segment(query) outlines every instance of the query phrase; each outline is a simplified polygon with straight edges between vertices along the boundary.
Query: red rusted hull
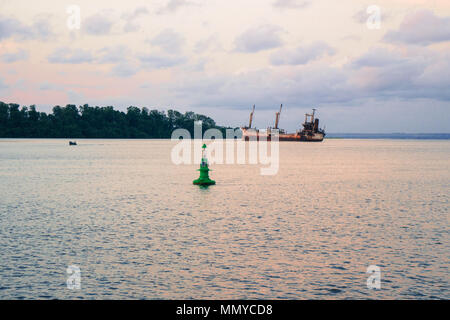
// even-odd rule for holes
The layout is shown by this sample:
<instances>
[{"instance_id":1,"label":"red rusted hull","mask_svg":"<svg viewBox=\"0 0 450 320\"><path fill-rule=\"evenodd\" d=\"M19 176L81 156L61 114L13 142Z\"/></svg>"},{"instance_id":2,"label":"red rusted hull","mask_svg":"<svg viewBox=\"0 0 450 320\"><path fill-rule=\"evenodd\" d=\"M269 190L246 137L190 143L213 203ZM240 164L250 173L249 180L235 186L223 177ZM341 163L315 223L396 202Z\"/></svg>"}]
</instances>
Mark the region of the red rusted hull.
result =
<instances>
[{"instance_id":1,"label":"red rusted hull","mask_svg":"<svg viewBox=\"0 0 450 320\"><path fill-rule=\"evenodd\" d=\"M319 133L311 134L313 135L299 133L289 134L282 133L278 135L278 140L281 141L307 142L322 142L324 139L324 134ZM242 135L243 140L248 141L260 141L258 140L271 141L272 139L272 134L268 134L267 132L261 132L254 130L249 130L242 128L243 137Z\"/></svg>"}]
</instances>

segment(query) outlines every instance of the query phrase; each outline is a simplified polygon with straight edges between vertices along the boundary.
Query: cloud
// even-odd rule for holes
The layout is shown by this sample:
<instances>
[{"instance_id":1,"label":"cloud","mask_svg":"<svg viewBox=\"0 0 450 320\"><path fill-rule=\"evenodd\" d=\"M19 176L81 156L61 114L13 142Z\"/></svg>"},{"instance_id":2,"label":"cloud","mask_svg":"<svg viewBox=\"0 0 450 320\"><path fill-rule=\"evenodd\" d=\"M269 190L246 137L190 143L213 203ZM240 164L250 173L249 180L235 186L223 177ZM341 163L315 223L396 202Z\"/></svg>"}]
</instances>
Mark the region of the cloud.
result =
<instances>
[{"instance_id":1,"label":"cloud","mask_svg":"<svg viewBox=\"0 0 450 320\"><path fill-rule=\"evenodd\" d=\"M139 58L144 67L148 68L152 68L159 69L168 68L176 66L183 64L186 60L184 57L167 55L162 55L149 54L145 55L141 55Z\"/></svg>"},{"instance_id":2,"label":"cloud","mask_svg":"<svg viewBox=\"0 0 450 320\"><path fill-rule=\"evenodd\" d=\"M283 42L280 36L281 28L277 26L269 25L264 25L259 27L253 28L246 31L236 38L235 43L235 51L239 52L252 53L275 48L280 47L283 43Z\"/></svg>"},{"instance_id":3,"label":"cloud","mask_svg":"<svg viewBox=\"0 0 450 320\"><path fill-rule=\"evenodd\" d=\"M386 97L399 98L412 98L415 94L414 80L422 74L425 68L425 64L412 60L407 60L397 64L391 64L380 67L375 67L359 69L355 73L351 74L355 88L363 92L367 92L371 97L378 98Z\"/></svg>"},{"instance_id":4,"label":"cloud","mask_svg":"<svg viewBox=\"0 0 450 320\"><path fill-rule=\"evenodd\" d=\"M424 46L434 43L448 41L450 41L450 17L437 17L432 11L423 9L409 14L405 17L398 30L394 31L390 31L385 35L384 39L386 42L397 43L412 44Z\"/></svg>"},{"instance_id":5,"label":"cloud","mask_svg":"<svg viewBox=\"0 0 450 320\"><path fill-rule=\"evenodd\" d=\"M140 26L136 20L143 16L150 14L147 8L145 7L137 7L133 12L129 13L123 14L121 18L125 20L124 32L134 32L139 31L140 27Z\"/></svg>"},{"instance_id":6,"label":"cloud","mask_svg":"<svg viewBox=\"0 0 450 320\"><path fill-rule=\"evenodd\" d=\"M406 99L429 98L439 100L450 100L450 94L442 87L438 87L431 81L441 77L440 71L445 70L444 58L435 52L423 50L418 52L416 50L409 52L389 50L382 48L372 48L371 50L349 63L348 67L354 70L350 72L351 80L357 89L369 93L371 98L378 99L394 98L397 99ZM450 86L449 82L446 87ZM450 71L450 67L446 69Z\"/></svg>"},{"instance_id":7,"label":"cloud","mask_svg":"<svg viewBox=\"0 0 450 320\"><path fill-rule=\"evenodd\" d=\"M129 77L135 75L139 70L139 68L138 67L127 62L122 62L113 67L112 72L113 75L121 77Z\"/></svg>"},{"instance_id":8,"label":"cloud","mask_svg":"<svg viewBox=\"0 0 450 320\"><path fill-rule=\"evenodd\" d=\"M311 1L299 0L278 0L273 3L273 6L282 9L298 9L307 7L311 5Z\"/></svg>"},{"instance_id":9,"label":"cloud","mask_svg":"<svg viewBox=\"0 0 450 320\"><path fill-rule=\"evenodd\" d=\"M54 33L53 33L51 24L50 23L51 15L43 14L36 16L34 23L32 24L32 28L34 32L38 39L44 40L48 40L54 37Z\"/></svg>"},{"instance_id":10,"label":"cloud","mask_svg":"<svg viewBox=\"0 0 450 320\"><path fill-rule=\"evenodd\" d=\"M130 55L129 51L131 51L124 45L116 45L118 46L105 47L101 49L96 53L99 57L97 60L98 63L117 63L122 62Z\"/></svg>"},{"instance_id":11,"label":"cloud","mask_svg":"<svg viewBox=\"0 0 450 320\"><path fill-rule=\"evenodd\" d=\"M31 25L27 25L16 19L12 17L6 17L0 14L0 41L4 39L12 38L16 38L20 40L47 40L54 36L53 32L51 30L51 26L48 17L39 16L35 17L34 21Z\"/></svg>"},{"instance_id":12,"label":"cloud","mask_svg":"<svg viewBox=\"0 0 450 320\"><path fill-rule=\"evenodd\" d=\"M390 50L383 48L375 48L370 50L361 56L355 59L351 62L351 66L355 68L368 67L382 67L397 64L403 63L408 60L401 56L398 52Z\"/></svg>"},{"instance_id":13,"label":"cloud","mask_svg":"<svg viewBox=\"0 0 450 320\"><path fill-rule=\"evenodd\" d=\"M96 51L96 57L89 51L81 49L73 49L66 47L57 48L53 53L48 56L48 62L55 64L80 64L87 63L108 64L112 64L116 65L112 68L111 72L114 76L127 77L134 75L140 70L137 64L129 61L129 57L133 57L132 61L137 58L143 68L161 69L168 68L183 64L187 59L184 57L172 54L142 54L137 56L137 57L131 54L128 48L122 45L106 47Z\"/></svg>"},{"instance_id":14,"label":"cloud","mask_svg":"<svg viewBox=\"0 0 450 320\"><path fill-rule=\"evenodd\" d=\"M9 53L5 53L0 56L1 60L5 63L13 63L19 61L27 60L29 56L28 52L22 49L21 49L16 52Z\"/></svg>"},{"instance_id":15,"label":"cloud","mask_svg":"<svg viewBox=\"0 0 450 320\"><path fill-rule=\"evenodd\" d=\"M364 8L357 12L353 15L353 20L357 23L362 24L366 24L369 18L369 14L367 12L367 7Z\"/></svg>"},{"instance_id":16,"label":"cloud","mask_svg":"<svg viewBox=\"0 0 450 320\"><path fill-rule=\"evenodd\" d=\"M399 51L382 48L372 48L366 53L350 62L346 66L346 70L349 75L349 79L357 91L368 95L368 97L375 99L386 99L387 97L397 99L412 99L417 93L417 88L415 81L424 71L427 66L433 63L433 56L428 52L412 53L406 53ZM422 97L428 97L429 93L423 92Z\"/></svg>"},{"instance_id":17,"label":"cloud","mask_svg":"<svg viewBox=\"0 0 450 320\"><path fill-rule=\"evenodd\" d=\"M64 47L56 49L52 54L48 55L48 62L56 64L73 64L90 63L94 61L94 58L91 53L82 49L73 49Z\"/></svg>"},{"instance_id":18,"label":"cloud","mask_svg":"<svg viewBox=\"0 0 450 320\"><path fill-rule=\"evenodd\" d=\"M207 38L202 40L199 40L196 44L194 50L197 53L202 53L210 51L210 50L215 51L223 51L223 48L218 39L219 35L215 34Z\"/></svg>"},{"instance_id":19,"label":"cloud","mask_svg":"<svg viewBox=\"0 0 450 320\"><path fill-rule=\"evenodd\" d=\"M239 109L243 106L256 104L262 109L272 108L281 102L298 107L308 107L316 105L337 105L358 106L371 101L390 101L428 99L450 103L450 52L446 55L429 50L396 51L379 48L373 48L342 67L322 64L306 64L292 65L288 72L283 68L275 68L269 67L240 73L218 74L207 77L203 74L196 75L186 74L169 88L171 93L184 103L203 107L220 106Z\"/></svg>"},{"instance_id":20,"label":"cloud","mask_svg":"<svg viewBox=\"0 0 450 320\"><path fill-rule=\"evenodd\" d=\"M204 72L205 70L205 68L208 63L208 59L204 58L200 58L193 61L191 62L183 68L184 71L189 72Z\"/></svg>"},{"instance_id":21,"label":"cloud","mask_svg":"<svg viewBox=\"0 0 450 320\"><path fill-rule=\"evenodd\" d=\"M347 35L349 36L345 36L341 38L341 40L346 41L353 41L360 42L362 38L360 36L354 35Z\"/></svg>"},{"instance_id":22,"label":"cloud","mask_svg":"<svg viewBox=\"0 0 450 320\"><path fill-rule=\"evenodd\" d=\"M194 64L191 68L192 71L197 72L203 72L205 69L205 67L208 62L208 60L204 58L202 58L195 62Z\"/></svg>"},{"instance_id":23,"label":"cloud","mask_svg":"<svg viewBox=\"0 0 450 320\"><path fill-rule=\"evenodd\" d=\"M181 81L170 90L176 94L180 94L184 101L189 101L193 104L204 107L213 106L224 106L234 108L240 108L245 105L252 105L256 103L260 109L273 108L281 102L297 106L302 105L307 106L356 98L352 93L353 88L348 83L345 72L337 68L322 66L303 66L288 76L278 69L268 68L236 74L223 74L210 77L206 79L200 76Z\"/></svg>"},{"instance_id":24,"label":"cloud","mask_svg":"<svg viewBox=\"0 0 450 320\"><path fill-rule=\"evenodd\" d=\"M127 64L127 58L131 56L129 48L124 45L119 45L115 46L105 47L95 51L95 55L87 50L76 48L62 47L58 48L48 56L48 62L56 64L80 64L85 63L108 64L116 64L115 70L114 74L123 74L128 73L124 71Z\"/></svg>"},{"instance_id":25,"label":"cloud","mask_svg":"<svg viewBox=\"0 0 450 320\"><path fill-rule=\"evenodd\" d=\"M123 30L126 33L135 32L140 30L140 25L138 20L142 17L149 14L148 10L145 6L141 6L130 12L126 12L121 15L116 15L115 10L104 10L100 12L90 16L82 21L81 27L84 31L87 34L99 36L108 35L112 32L113 28L118 21L124 21Z\"/></svg>"},{"instance_id":26,"label":"cloud","mask_svg":"<svg viewBox=\"0 0 450 320\"><path fill-rule=\"evenodd\" d=\"M85 33L92 35L106 35L110 33L113 26L115 22L114 18L112 16L112 11L105 11L93 15L87 18L83 21L81 26Z\"/></svg>"},{"instance_id":27,"label":"cloud","mask_svg":"<svg viewBox=\"0 0 450 320\"><path fill-rule=\"evenodd\" d=\"M426 66L421 74L413 80L413 84L417 95L427 96L434 99L450 101L450 90L447 89L450 88L450 54L448 53L439 57L435 57L433 63L426 65Z\"/></svg>"},{"instance_id":28,"label":"cloud","mask_svg":"<svg viewBox=\"0 0 450 320\"><path fill-rule=\"evenodd\" d=\"M73 90L68 90L67 93L67 98L70 103L77 104L81 104L85 103L86 99L84 95L84 94L77 92Z\"/></svg>"},{"instance_id":29,"label":"cloud","mask_svg":"<svg viewBox=\"0 0 450 320\"><path fill-rule=\"evenodd\" d=\"M9 87L8 85L4 83L4 82L0 77L0 91L2 91L9 88Z\"/></svg>"},{"instance_id":30,"label":"cloud","mask_svg":"<svg viewBox=\"0 0 450 320\"><path fill-rule=\"evenodd\" d=\"M56 91L63 90L63 87L60 86L46 81L39 85L39 90L46 91Z\"/></svg>"},{"instance_id":31,"label":"cloud","mask_svg":"<svg viewBox=\"0 0 450 320\"><path fill-rule=\"evenodd\" d=\"M170 29L166 29L160 33L154 38L150 42L152 45L157 46L164 50L165 52L170 53L179 53L181 50L181 48L185 41L184 37L180 34Z\"/></svg>"},{"instance_id":32,"label":"cloud","mask_svg":"<svg viewBox=\"0 0 450 320\"><path fill-rule=\"evenodd\" d=\"M26 27L19 21L15 19L2 16L0 16L0 40L6 39L15 36L15 35L21 37L21 38L28 37L31 35L30 30Z\"/></svg>"},{"instance_id":33,"label":"cloud","mask_svg":"<svg viewBox=\"0 0 450 320\"><path fill-rule=\"evenodd\" d=\"M179 9L183 7L195 5L195 4L189 1L185 0L169 0L168 3L157 11L158 14L163 14L176 12Z\"/></svg>"},{"instance_id":34,"label":"cloud","mask_svg":"<svg viewBox=\"0 0 450 320\"><path fill-rule=\"evenodd\" d=\"M311 61L318 59L326 55L333 55L337 52L324 42L317 42L308 46L301 47L301 46L295 49L282 49L272 54L270 60L272 65L301 65L306 64Z\"/></svg>"}]
</instances>

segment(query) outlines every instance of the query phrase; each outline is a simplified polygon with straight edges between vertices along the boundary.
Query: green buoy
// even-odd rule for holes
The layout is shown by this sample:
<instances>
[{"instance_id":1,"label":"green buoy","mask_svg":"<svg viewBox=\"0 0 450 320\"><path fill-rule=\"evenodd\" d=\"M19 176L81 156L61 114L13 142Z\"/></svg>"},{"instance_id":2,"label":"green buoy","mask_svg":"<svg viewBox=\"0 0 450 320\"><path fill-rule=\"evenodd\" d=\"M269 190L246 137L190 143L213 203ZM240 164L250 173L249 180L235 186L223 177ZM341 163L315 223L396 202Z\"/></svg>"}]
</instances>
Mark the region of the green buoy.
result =
<instances>
[{"instance_id":1,"label":"green buoy","mask_svg":"<svg viewBox=\"0 0 450 320\"><path fill-rule=\"evenodd\" d=\"M205 143L202 148L203 148L202 154L202 158L199 171L200 171L200 178L194 181L193 182L194 185L205 186L215 185L216 183L215 181L210 179L209 176L209 171L211 171L209 168L206 153L206 149L207 147Z\"/></svg>"}]
</instances>

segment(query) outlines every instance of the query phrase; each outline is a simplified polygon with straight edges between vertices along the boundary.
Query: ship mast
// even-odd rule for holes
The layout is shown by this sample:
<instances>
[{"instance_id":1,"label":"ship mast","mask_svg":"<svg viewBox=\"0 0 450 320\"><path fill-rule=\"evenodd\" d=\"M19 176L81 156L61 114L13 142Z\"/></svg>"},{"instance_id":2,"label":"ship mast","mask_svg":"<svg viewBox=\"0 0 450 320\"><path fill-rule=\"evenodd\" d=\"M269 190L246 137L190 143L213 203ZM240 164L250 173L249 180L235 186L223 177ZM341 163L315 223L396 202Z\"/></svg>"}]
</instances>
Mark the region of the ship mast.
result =
<instances>
[{"instance_id":1,"label":"ship mast","mask_svg":"<svg viewBox=\"0 0 450 320\"><path fill-rule=\"evenodd\" d=\"M253 127L252 126L253 118L255 109L255 105L254 104L253 109L250 115L249 128Z\"/></svg>"},{"instance_id":2,"label":"ship mast","mask_svg":"<svg viewBox=\"0 0 450 320\"><path fill-rule=\"evenodd\" d=\"M283 105L281 103L280 110L280 111L276 113L276 116L275 129L278 129L280 117Z\"/></svg>"}]
</instances>

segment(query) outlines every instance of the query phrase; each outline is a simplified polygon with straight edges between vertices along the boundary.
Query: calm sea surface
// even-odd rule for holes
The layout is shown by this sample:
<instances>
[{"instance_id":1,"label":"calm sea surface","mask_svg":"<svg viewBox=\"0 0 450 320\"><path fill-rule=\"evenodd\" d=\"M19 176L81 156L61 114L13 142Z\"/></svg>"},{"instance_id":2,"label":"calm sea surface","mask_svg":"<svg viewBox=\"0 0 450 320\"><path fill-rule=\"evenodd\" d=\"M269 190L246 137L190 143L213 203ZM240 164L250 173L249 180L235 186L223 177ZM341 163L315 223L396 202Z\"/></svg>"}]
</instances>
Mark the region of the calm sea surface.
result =
<instances>
[{"instance_id":1,"label":"calm sea surface","mask_svg":"<svg viewBox=\"0 0 450 320\"><path fill-rule=\"evenodd\" d=\"M198 177L197 165L173 165L170 156L174 143L167 141L81 140L78 147L69 147L66 140L4 140L0 141L0 299L265 299L392 299L450 299L449 259L450 255L449 226L450 141L382 140L328 140L321 144L295 143L280 143L280 170L277 176L260 176L261 165L214 165L212 175L218 184L207 189L192 186L192 181ZM374 264L381 268L381 290L368 290L366 268ZM70 264L81 268L81 291L67 289L67 268Z\"/></svg>"}]
</instances>

